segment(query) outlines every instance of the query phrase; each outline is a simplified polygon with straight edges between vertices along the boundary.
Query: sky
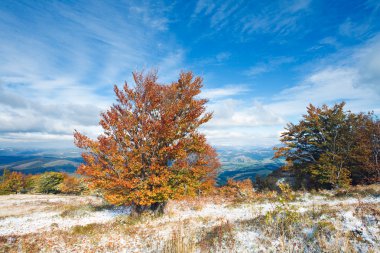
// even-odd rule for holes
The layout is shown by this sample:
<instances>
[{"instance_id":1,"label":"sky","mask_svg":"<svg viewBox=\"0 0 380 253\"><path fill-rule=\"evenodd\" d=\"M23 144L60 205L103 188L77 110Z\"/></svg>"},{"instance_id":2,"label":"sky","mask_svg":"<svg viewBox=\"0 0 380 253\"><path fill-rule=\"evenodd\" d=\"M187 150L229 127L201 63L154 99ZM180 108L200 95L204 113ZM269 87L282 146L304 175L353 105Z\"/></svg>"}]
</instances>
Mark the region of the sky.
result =
<instances>
[{"instance_id":1,"label":"sky","mask_svg":"<svg viewBox=\"0 0 380 253\"><path fill-rule=\"evenodd\" d=\"M376 0L318 0L240 1L236 0L210 1L204 0L190 1L25 1L1 0L0 5L0 147L64 148L73 146L73 134L74 128L94 138L102 132L99 126L100 112L107 110L115 101L113 85L121 86L126 82L132 84L132 71L156 69L161 83L176 81L181 71L191 71L205 79L201 96L209 99L208 110L214 112L214 118L200 129L214 146L273 146L279 143L279 137L287 122L296 123L306 111L306 106L310 103L318 106L346 101L346 109L356 112L373 111L380 116L380 1Z\"/></svg>"}]
</instances>

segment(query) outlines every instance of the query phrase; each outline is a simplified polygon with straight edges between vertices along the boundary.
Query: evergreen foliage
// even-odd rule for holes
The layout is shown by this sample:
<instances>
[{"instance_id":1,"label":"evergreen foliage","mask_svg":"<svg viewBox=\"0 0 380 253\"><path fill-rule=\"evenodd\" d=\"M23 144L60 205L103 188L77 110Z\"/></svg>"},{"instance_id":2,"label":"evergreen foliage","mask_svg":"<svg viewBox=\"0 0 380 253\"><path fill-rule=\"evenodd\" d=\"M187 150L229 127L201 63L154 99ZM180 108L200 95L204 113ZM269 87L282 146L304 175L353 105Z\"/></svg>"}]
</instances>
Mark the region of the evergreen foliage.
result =
<instances>
[{"instance_id":1,"label":"evergreen foliage","mask_svg":"<svg viewBox=\"0 0 380 253\"><path fill-rule=\"evenodd\" d=\"M275 158L285 157L287 163L282 169L292 171L295 175L299 186L321 188L337 188L346 187L351 184L368 183L378 182L380 169L379 164L379 149L380 141L379 120L371 113L366 114L362 113L357 114L344 110L345 103L343 102L330 107L325 105L320 108L314 106L310 104L307 108L307 114L303 115L303 119L297 124L289 123L281 137L282 147L275 148Z\"/></svg>"}]
</instances>

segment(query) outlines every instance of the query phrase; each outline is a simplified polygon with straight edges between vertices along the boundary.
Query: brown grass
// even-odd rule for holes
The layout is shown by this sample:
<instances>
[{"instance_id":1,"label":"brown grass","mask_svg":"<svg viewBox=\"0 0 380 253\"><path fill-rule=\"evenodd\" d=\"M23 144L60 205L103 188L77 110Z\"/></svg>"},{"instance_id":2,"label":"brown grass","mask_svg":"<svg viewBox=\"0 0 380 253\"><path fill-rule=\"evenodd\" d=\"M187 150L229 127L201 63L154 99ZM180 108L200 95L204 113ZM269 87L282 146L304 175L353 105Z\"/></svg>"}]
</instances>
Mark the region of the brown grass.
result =
<instances>
[{"instance_id":1,"label":"brown grass","mask_svg":"<svg viewBox=\"0 0 380 253\"><path fill-rule=\"evenodd\" d=\"M112 222L104 224L91 224L73 227L67 230L60 230L57 225L52 224L52 230L47 232L35 233L19 236L6 236L0 237L0 252L121 252L127 249L131 252L163 252L167 253L176 252L182 253L201 252L239 252L241 245L237 233L244 231L253 231L261 236L252 239L256 243L271 252L358 252L365 248L370 252L378 252L380 244L370 244L360 232L343 229L344 211L351 211L355 217L362 221L363 229L376 226L380 220L380 205L371 203L365 203L361 201L365 193L375 197L378 186L368 187L357 187L347 190L346 194L354 194L358 201L353 205L342 204L336 205L318 205L308 206L306 212L293 215L298 210L296 205L292 208L276 209L271 214L273 220L268 223L268 216L258 211L257 205L264 202L271 201L275 206L280 204L272 199L278 199L277 194L272 192L260 193L251 198L244 201L233 199L214 199L209 196L196 198L189 201L170 201L167 206L164 215L159 217L155 216L150 213L145 213L140 216L120 216ZM178 215L183 211L202 211L206 204L219 204L230 207L229 211L242 206L252 206L252 212L257 213L255 218L239 220L228 220L218 217L200 216L184 219ZM84 201L77 205L72 205L65 203L43 204L49 208L55 208L62 211L62 215L66 217L76 216L86 212L91 212L100 208L109 208L100 203L92 204ZM326 193L326 197L337 193L338 199L343 196L334 191L333 194ZM174 219L167 219L174 215ZM335 200L337 197L329 197Z\"/></svg>"}]
</instances>

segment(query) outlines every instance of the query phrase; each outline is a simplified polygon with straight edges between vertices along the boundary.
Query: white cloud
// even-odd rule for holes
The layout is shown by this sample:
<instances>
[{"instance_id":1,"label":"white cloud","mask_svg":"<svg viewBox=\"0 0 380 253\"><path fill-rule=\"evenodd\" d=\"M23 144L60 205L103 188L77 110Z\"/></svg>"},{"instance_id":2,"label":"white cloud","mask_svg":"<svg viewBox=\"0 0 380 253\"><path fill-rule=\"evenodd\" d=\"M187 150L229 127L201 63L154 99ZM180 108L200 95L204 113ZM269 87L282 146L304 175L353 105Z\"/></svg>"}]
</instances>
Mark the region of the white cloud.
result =
<instances>
[{"instance_id":1,"label":"white cloud","mask_svg":"<svg viewBox=\"0 0 380 253\"><path fill-rule=\"evenodd\" d=\"M344 36L357 38L362 36L368 31L370 27L369 23L362 24L354 23L351 19L347 18L344 23L342 23L339 27L339 33Z\"/></svg>"},{"instance_id":2,"label":"white cloud","mask_svg":"<svg viewBox=\"0 0 380 253\"><path fill-rule=\"evenodd\" d=\"M256 101L252 102L231 98L226 98L219 100L212 100L210 105L207 108L214 113L214 117L202 128L202 132L204 132L213 145L223 145L242 146L246 145L255 146L270 146L276 143L279 136L278 131L279 126L282 126L285 122L282 117L271 111L264 105Z\"/></svg>"},{"instance_id":3,"label":"white cloud","mask_svg":"<svg viewBox=\"0 0 380 253\"><path fill-rule=\"evenodd\" d=\"M332 104L341 101L347 101L349 107L357 111L365 110L366 111L370 110L378 97L373 91L373 90L367 87L357 87L358 73L356 69L352 68L329 67L311 74L300 84L291 88L284 90L274 98L274 102L268 105L270 109L279 113L284 116L295 117L296 115L301 116L305 111L306 106L310 103L320 106L323 104Z\"/></svg>"},{"instance_id":4,"label":"white cloud","mask_svg":"<svg viewBox=\"0 0 380 253\"><path fill-rule=\"evenodd\" d=\"M216 58L217 61L220 62L224 61L229 59L231 55L231 53L227 52L220 52L222 53L218 53L215 58Z\"/></svg>"},{"instance_id":5,"label":"white cloud","mask_svg":"<svg viewBox=\"0 0 380 253\"><path fill-rule=\"evenodd\" d=\"M223 29L232 30L234 34L238 35L247 34L252 34L256 32L271 33L278 35L285 35L295 31L300 27L299 19L306 13L310 6L312 0L280 1L265 2L245 1L220 1L198 0L192 15L190 25L196 23L199 16L201 16L208 19L212 35L213 34Z\"/></svg>"},{"instance_id":6,"label":"white cloud","mask_svg":"<svg viewBox=\"0 0 380 253\"><path fill-rule=\"evenodd\" d=\"M207 89L203 89L201 94L200 95L201 97L214 100L224 98L238 95L246 92L250 90L244 86L240 85L229 85L221 88Z\"/></svg>"},{"instance_id":7,"label":"white cloud","mask_svg":"<svg viewBox=\"0 0 380 253\"><path fill-rule=\"evenodd\" d=\"M218 1L202 0L198 0L192 15L192 19L191 22L195 22L198 16L201 15L209 17L210 27L216 30L219 30L223 28L228 24L229 24L231 19L235 19L233 17L241 7L243 1Z\"/></svg>"},{"instance_id":8,"label":"white cloud","mask_svg":"<svg viewBox=\"0 0 380 253\"><path fill-rule=\"evenodd\" d=\"M252 103L246 101L242 101L237 99L226 99L215 102L209 105L209 109L214 112L214 118L210 121L210 125L223 128L228 127L249 127L271 125L279 124L284 123L283 119L279 115L272 111L268 110L266 106L256 101Z\"/></svg>"},{"instance_id":9,"label":"white cloud","mask_svg":"<svg viewBox=\"0 0 380 253\"><path fill-rule=\"evenodd\" d=\"M261 12L248 15L241 18L240 21L241 30L243 33L250 34L257 32L268 33L273 33L277 35L286 35L297 30L300 26L299 20L302 16L307 14L307 11L312 1L306 0L297 0L291 4L287 1L276 1L266 5Z\"/></svg>"},{"instance_id":10,"label":"white cloud","mask_svg":"<svg viewBox=\"0 0 380 253\"><path fill-rule=\"evenodd\" d=\"M0 37L0 126L0 137L3 145L19 142L36 141L39 137L45 142L55 140L67 140L67 136L72 136L74 129L85 131L94 138L98 132L99 113L107 108L114 102L113 84L122 85L125 80L131 81L131 72L135 70L148 69L158 66L162 79L175 79L183 65L184 52L178 45L165 39L170 37L167 32L170 21L165 17L168 8L157 3L145 5L135 2L106 4L101 2L81 3L70 6L64 3L52 2L45 5L33 5L21 6L23 3L14 3L14 7L23 8L25 15L8 12L0 12L0 29L4 35ZM166 44L159 44L158 41L166 41Z\"/></svg>"},{"instance_id":11,"label":"white cloud","mask_svg":"<svg viewBox=\"0 0 380 253\"><path fill-rule=\"evenodd\" d=\"M355 55L358 60L358 71L359 79L357 85L361 87L371 87L380 93L380 36L378 36L369 42L367 46L363 48Z\"/></svg>"},{"instance_id":12,"label":"white cloud","mask_svg":"<svg viewBox=\"0 0 380 253\"><path fill-rule=\"evenodd\" d=\"M329 64L322 66L317 66L315 70L306 75L300 83L273 95L272 99L261 103L248 100L239 100L235 98L225 98L211 103L209 107L214 113L214 118L208 123L204 131L212 142L217 145L274 145L278 143L278 139L286 123L290 121L295 122L306 112L306 106L310 103L319 106L325 104L332 105L337 102L343 101L347 102L346 108L356 112L362 112L373 111L380 115L380 80L380 35L360 47L344 53L345 57L337 61L337 56L331 56L331 60ZM325 62L329 62L328 58Z\"/></svg>"},{"instance_id":13,"label":"white cloud","mask_svg":"<svg viewBox=\"0 0 380 253\"><path fill-rule=\"evenodd\" d=\"M380 90L380 60L380 36L377 36L362 46L351 51L348 57L346 52L344 57L338 62L336 57L332 57L332 62L328 65L322 68L321 67L307 75L300 84L284 90L281 93L274 96L274 101L267 105L270 109L280 113L285 116L292 116L299 115L304 112L308 103L312 103L317 105L328 104L332 104L339 101L347 101L347 107L355 111L370 111L374 110L379 112Z\"/></svg>"},{"instance_id":14,"label":"white cloud","mask_svg":"<svg viewBox=\"0 0 380 253\"><path fill-rule=\"evenodd\" d=\"M245 74L252 77L274 70L278 67L282 65L294 62L294 59L291 57L275 57L277 58L273 58L265 62L256 64L257 65L250 67L247 71L246 69Z\"/></svg>"},{"instance_id":15,"label":"white cloud","mask_svg":"<svg viewBox=\"0 0 380 253\"><path fill-rule=\"evenodd\" d=\"M280 133L278 130L278 126L267 126L265 127L254 127L244 128L240 127L232 128L206 128L201 130L206 134L208 139L213 145L220 146L268 146L272 146L278 143L278 138L280 137Z\"/></svg>"},{"instance_id":16,"label":"white cloud","mask_svg":"<svg viewBox=\"0 0 380 253\"><path fill-rule=\"evenodd\" d=\"M63 3L53 2L46 6L54 16L44 12L26 17L0 13L0 30L8 36L0 36L0 142L5 143L44 143L57 141L72 143L72 131L77 128L94 138L100 131L97 125L99 113L113 103L112 84L122 85L125 80L131 82L131 71L157 67L160 82L170 82L177 79L186 59L186 51L178 45L169 33L170 21L166 16L168 9L158 4L146 6L136 3L116 3L112 5L96 2L86 5L77 4L74 10ZM300 82L266 98L257 98L248 85L239 84L203 90L201 97L210 98L209 111L214 111L214 118L202 129L214 145L272 145L277 143L279 135L287 121L294 121L303 114L308 103L319 105L330 104L343 100L348 102L348 108L357 111L374 110L380 114L380 37L375 37L358 48L345 50L344 59L333 55L323 61L305 76ZM212 30L229 29L237 34L270 33L281 35L296 31L300 27L299 18L306 15L311 4L310 0L284 1L268 4L259 12L253 13L247 10L250 4L230 1L219 3L199 0L193 14L193 20L199 15L206 16ZM254 65L246 71L246 75L253 76L272 71L277 67L295 61L290 57L279 57ZM340 28L341 35L365 33L365 29L348 19ZM231 53L224 51L216 51L211 58L206 59L203 64L216 66L229 59ZM340 47L333 36L320 40L320 44ZM37 5L25 6L25 11L38 12Z\"/></svg>"}]
</instances>

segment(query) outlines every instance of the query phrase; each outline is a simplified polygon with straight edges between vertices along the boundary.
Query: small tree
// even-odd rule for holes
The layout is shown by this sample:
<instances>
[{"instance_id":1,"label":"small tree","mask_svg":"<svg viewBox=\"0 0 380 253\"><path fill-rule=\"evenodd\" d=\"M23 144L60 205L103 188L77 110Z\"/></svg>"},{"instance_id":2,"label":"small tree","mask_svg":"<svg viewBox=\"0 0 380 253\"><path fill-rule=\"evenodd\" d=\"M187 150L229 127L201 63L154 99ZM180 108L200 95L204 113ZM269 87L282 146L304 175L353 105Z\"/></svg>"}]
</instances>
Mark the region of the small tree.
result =
<instances>
[{"instance_id":1,"label":"small tree","mask_svg":"<svg viewBox=\"0 0 380 253\"><path fill-rule=\"evenodd\" d=\"M0 176L0 183L4 182L9 176L11 172L10 171L10 170L5 168L4 170L3 168L2 176Z\"/></svg>"},{"instance_id":2,"label":"small tree","mask_svg":"<svg viewBox=\"0 0 380 253\"><path fill-rule=\"evenodd\" d=\"M74 134L76 146L87 150L82 155L85 162L79 167L78 172L86 176L90 187L102 189L105 197L110 203L118 205L134 205L139 211L149 207L158 208L170 198L179 198L185 195L194 195L210 189L214 184L215 174L219 164L215 151L211 146L207 144L205 136L197 131L199 127L211 119L212 114L205 112L206 99L198 99L203 80L189 72L180 74L178 81L165 85L158 84L155 72L144 75L140 73L133 73L134 80L136 85L132 88L125 84L122 91L115 85L114 90L118 101L107 112L103 113L100 123L104 131L95 141L78 132Z\"/></svg>"},{"instance_id":3,"label":"small tree","mask_svg":"<svg viewBox=\"0 0 380 253\"><path fill-rule=\"evenodd\" d=\"M59 185L63 182L64 178L64 174L57 172L46 172L41 175L38 180L37 185L37 191L41 193L59 193Z\"/></svg>"},{"instance_id":4,"label":"small tree","mask_svg":"<svg viewBox=\"0 0 380 253\"><path fill-rule=\"evenodd\" d=\"M39 183L40 177L42 174L37 174L35 175L26 175L25 178L25 192L34 193L38 192Z\"/></svg>"},{"instance_id":5,"label":"small tree","mask_svg":"<svg viewBox=\"0 0 380 253\"><path fill-rule=\"evenodd\" d=\"M67 194L81 195L80 194L85 191L85 187L86 188L81 179L79 179L73 176L67 175L69 174L64 174L64 178L62 182L57 186L58 190L62 193Z\"/></svg>"},{"instance_id":6,"label":"small tree","mask_svg":"<svg viewBox=\"0 0 380 253\"><path fill-rule=\"evenodd\" d=\"M11 172L7 171L6 173L4 170L4 173L2 181L0 185L0 192L3 194L16 193L20 193L24 191L25 187L25 177L22 173L18 172Z\"/></svg>"}]
</instances>

